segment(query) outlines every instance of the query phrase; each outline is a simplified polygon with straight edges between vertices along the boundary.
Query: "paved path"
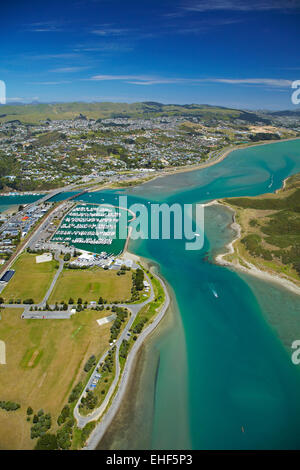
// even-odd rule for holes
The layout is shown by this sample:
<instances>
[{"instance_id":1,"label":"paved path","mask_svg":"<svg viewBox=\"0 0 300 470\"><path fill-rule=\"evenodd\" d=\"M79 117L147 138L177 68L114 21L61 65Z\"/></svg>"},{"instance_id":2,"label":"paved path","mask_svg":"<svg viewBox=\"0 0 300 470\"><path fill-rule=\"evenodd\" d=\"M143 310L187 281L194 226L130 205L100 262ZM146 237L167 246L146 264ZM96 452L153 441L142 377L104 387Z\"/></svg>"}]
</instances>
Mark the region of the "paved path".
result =
<instances>
[{"instance_id":1,"label":"paved path","mask_svg":"<svg viewBox=\"0 0 300 470\"><path fill-rule=\"evenodd\" d=\"M165 295L165 300L158 314L150 325L145 328L138 337L128 355L118 388L111 404L102 417L101 421L99 422L89 438L84 450L91 450L95 449L101 440L116 414L124 397L136 356L138 351L145 340L154 330L158 325L164 316L170 304L170 298L165 283L158 276L154 275L161 283L164 289ZM97 417L93 419L98 419Z\"/></svg>"},{"instance_id":2,"label":"paved path","mask_svg":"<svg viewBox=\"0 0 300 470\"><path fill-rule=\"evenodd\" d=\"M118 389L111 405L105 414L102 418L100 423L98 424L88 440L85 450L90 450L95 449L101 440L112 421L118 410L124 397L129 378L131 374L136 354L147 337L158 325L168 309L170 302L168 291L163 281L159 278L165 292L165 301L159 313L151 324L146 327L139 336L128 355Z\"/></svg>"},{"instance_id":3,"label":"paved path","mask_svg":"<svg viewBox=\"0 0 300 470\"><path fill-rule=\"evenodd\" d=\"M59 253L57 250L55 253L55 260L59 262L59 268L58 268L56 273L46 294L44 298L40 304L37 306L42 308L46 306L48 300L51 294L60 275L64 267L64 263L63 259L60 258Z\"/></svg>"},{"instance_id":4,"label":"paved path","mask_svg":"<svg viewBox=\"0 0 300 470\"><path fill-rule=\"evenodd\" d=\"M136 317L140 310L154 299L154 293L152 285L148 276L146 274L151 290L150 295L146 301L138 304L118 304L119 307L127 308L131 313L130 318L117 341L112 347L116 346L115 357L115 374L114 379L101 405L90 414L86 416L80 415L79 409L79 405L83 396L85 396L87 390L90 386L93 380L95 372L106 357L111 348L102 355L95 367L94 371L77 402L77 403L74 409L74 417L76 418L78 427L82 428L89 422L99 419L107 407L112 396L119 381L120 375L119 352L120 347L124 339L128 338L127 334L131 328Z\"/></svg>"}]
</instances>

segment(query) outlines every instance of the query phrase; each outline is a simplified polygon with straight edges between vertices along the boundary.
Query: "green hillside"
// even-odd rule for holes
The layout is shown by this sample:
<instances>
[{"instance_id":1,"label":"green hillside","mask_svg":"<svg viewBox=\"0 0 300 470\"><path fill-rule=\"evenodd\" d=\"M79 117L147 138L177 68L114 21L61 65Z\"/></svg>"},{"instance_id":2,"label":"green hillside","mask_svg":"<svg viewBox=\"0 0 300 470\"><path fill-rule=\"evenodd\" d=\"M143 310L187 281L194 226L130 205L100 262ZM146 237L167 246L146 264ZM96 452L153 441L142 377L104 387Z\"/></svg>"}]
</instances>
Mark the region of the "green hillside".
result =
<instances>
[{"instance_id":1,"label":"green hillside","mask_svg":"<svg viewBox=\"0 0 300 470\"><path fill-rule=\"evenodd\" d=\"M208 121L216 119L220 119L232 121L238 119L253 123L258 122L270 123L269 121L260 117L254 113L234 109L204 105L164 105L160 103L153 102L133 103L112 103L108 102L96 103L73 102L73 103L34 104L22 105L4 105L0 106L0 122L13 121L20 121L26 123L36 123L42 120L50 119L52 120L75 119L82 115L81 118L94 119L116 118L120 117L137 118L142 118L174 116L195 117Z\"/></svg>"}]
</instances>

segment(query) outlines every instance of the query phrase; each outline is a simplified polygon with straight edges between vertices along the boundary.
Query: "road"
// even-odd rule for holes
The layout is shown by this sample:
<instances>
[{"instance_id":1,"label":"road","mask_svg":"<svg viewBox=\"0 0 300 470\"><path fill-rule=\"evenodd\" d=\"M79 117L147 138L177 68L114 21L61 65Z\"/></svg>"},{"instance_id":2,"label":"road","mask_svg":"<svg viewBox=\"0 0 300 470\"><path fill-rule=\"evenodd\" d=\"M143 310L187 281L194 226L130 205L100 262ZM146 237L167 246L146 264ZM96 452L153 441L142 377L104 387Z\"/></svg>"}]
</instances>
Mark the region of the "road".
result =
<instances>
[{"instance_id":1,"label":"road","mask_svg":"<svg viewBox=\"0 0 300 470\"><path fill-rule=\"evenodd\" d=\"M103 361L104 361L110 349L103 354L96 365L89 381L81 395L74 409L74 416L77 421L78 428L83 428L87 423L99 419L107 407L112 396L119 381L120 375L119 352L120 347L124 339L126 339L128 333L137 315L142 308L154 299L154 293L151 281L147 275L146 276L151 288L150 295L146 301L138 304L120 304L117 306L129 309L131 313L130 318L123 330L120 336L114 345L116 346L115 359L115 376L102 404L89 415L85 416L80 415L79 410L79 405L83 396L86 394L86 389L88 389L91 384L95 372Z\"/></svg>"},{"instance_id":2,"label":"road","mask_svg":"<svg viewBox=\"0 0 300 470\"><path fill-rule=\"evenodd\" d=\"M154 330L157 327L164 316L170 304L170 299L166 285L161 278L153 274L158 279L162 285L165 293L165 301L158 314L152 323L141 332L128 355L118 388L116 393L110 406L92 433L88 440L86 445L83 450L91 450L95 449L101 440L116 414L123 400L136 356L138 351L145 340Z\"/></svg>"},{"instance_id":3,"label":"road","mask_svg":"<svg viewBox=\"0 0 300 470\"><path fill-rule=\"evenodd\" d=\"M59 263L59 268L58 268L56 273L46 294L44 298L40 304L37 306L42 308L45 307L49 298L62 271L64 267L64 263L63 259L60 258L59 253L57 250L55 253L55 258Z\"/></svg>"},{"instance_id":4,"label":"road","mask_svg":"<svg viewBox=\"0 0 300 470\"><path fill-rule=\"evenodd\" d=\"M58 194L65 191L70 190L71 190L72 186L68 187L55 190L52 191L47 194L41 198L31 203L27 204L26 203L26 207L15 215L9 218L0 228L0 233L7 229L8 225L8 224L13 223L20 219L20 215L25 215L29 208L30 208L38 204L45 202L53 197Z\"/></svg>"},{"instance_id":5,"label":"road","mask_svg":"<svg viewBox=\"0 0 300 470\"><path fill-rule=\"evenodd\" d=\"M0 273L1 273L5 272L10 269L10 268L15 261L18 256L28 247L28 245L38 238L41 231L45 229L46 225L48 224L49 218L53 217L56 211L62 209L60 208L62 207L58 206L53 209L51 209L49 213L46 216L46 217L38 227L34 228L33 232L23 244L18 248L17 249L10 259L8 263L2 267L1 266Z\"/></svg>"}]
</instances>

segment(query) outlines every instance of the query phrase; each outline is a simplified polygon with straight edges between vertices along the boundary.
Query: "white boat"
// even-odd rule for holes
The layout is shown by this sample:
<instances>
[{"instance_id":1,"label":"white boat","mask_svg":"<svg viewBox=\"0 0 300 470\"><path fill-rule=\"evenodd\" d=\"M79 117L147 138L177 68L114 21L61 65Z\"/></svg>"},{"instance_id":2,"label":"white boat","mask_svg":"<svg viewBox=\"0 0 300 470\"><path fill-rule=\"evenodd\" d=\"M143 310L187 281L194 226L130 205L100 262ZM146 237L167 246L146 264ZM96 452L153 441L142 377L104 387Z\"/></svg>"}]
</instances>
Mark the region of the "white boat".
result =
<instances>
[{"instance_id":1,"label":"white boat","mask_svg":"<svg viewBox=\"0 0 300 470\"><path fill-rule=\"evenodd\" d=\"M217 292L216 289L215 289L213 284L209 284L210 289L215 298L218 298L219 297Z\"/></svg>"}]
</instances>

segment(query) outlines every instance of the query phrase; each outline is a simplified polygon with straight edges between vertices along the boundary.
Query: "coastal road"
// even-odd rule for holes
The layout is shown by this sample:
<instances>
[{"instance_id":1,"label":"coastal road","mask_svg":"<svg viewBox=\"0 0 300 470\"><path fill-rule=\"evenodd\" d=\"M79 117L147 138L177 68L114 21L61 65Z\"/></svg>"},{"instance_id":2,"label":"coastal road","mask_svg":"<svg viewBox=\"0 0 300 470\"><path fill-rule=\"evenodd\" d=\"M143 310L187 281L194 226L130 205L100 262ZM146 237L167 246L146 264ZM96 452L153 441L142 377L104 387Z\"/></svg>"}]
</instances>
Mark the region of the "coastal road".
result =
<instances>
[{"instance_id":1,"label":"coastal road","mask_svg":"<svg viewBox=\"0 0 300 470\"><path fill-rule=\"evenodd\" d=\"M129 380L137 353L144 341L154 330L157 327L164 316L170 304L170 299L166 285L159 276L152 274L160 281L165 293L165 301L158 314L150 325L142 331L128 355L116 394L110 406L92 433L88 440L86 445L83 450L91 450L95 449L101 440L116 414L120 406L125 394L127 385Z\"/></svg>"},{"instance_id":2,"label":"coastal road","mask_svg":"<svg viewBox=\"0 0 300 470\"><path fill-rule=\"evenodd\" d=\"M103 413L101 420L97 425L88 440L84 450L91 450L95 449L101 440L116 414L124 397L136 356L138 351L145 340L155 329L157 327L164 316L170 304L170 297L166 285L157 275L153 274L160 282L165 292L165 300L158 314L150 325L145 328L138 337L128 355L123 372L120 379L120 368L118 374L116 370L115 384L119 383L117 390L109 408L106 407L109 405L110 398L105 401L106 406L101 407L92 414L87 417L90 421L80 421L81 427L89 422L100 418L102 413ZM114 392L115 387L110 395L111 397ZM116 357L118 361L118 354L116 351ZM150 301L149 299L144 305Z\"/></svg>"},{"instance_id":3,"label":"coastal road","mask_svg":"<svg viewBox=\"0 0 300 470\"><path fill-rule=\"evenodd\" d=\"M154 292L152 284L148 276L145 274L146 277L150 285L151 292L147 300L138 304L118 304L118 306L129 309L131 313L130 318L117 341L112 347L116 346L115 357L115 374L114 379L101 405L90 414L86 416L82 416L79 411L79 406L82 398L86 393L86 389L88 389L92 382L94 374L100 365L105 359L110 349L104 353L96 365L87 385L85 387L74 409L74 416L77 421L78 428L82 428L89 422L99 419L106 409L119 381L120 375L119 352L120 347L124 339L128 338L127 334L131 328L134 321L138 313L144 306L153 301L154 297Z\"/></svg>"}]
</instances>

